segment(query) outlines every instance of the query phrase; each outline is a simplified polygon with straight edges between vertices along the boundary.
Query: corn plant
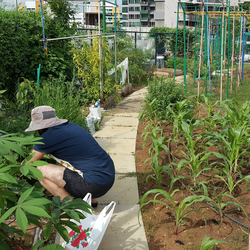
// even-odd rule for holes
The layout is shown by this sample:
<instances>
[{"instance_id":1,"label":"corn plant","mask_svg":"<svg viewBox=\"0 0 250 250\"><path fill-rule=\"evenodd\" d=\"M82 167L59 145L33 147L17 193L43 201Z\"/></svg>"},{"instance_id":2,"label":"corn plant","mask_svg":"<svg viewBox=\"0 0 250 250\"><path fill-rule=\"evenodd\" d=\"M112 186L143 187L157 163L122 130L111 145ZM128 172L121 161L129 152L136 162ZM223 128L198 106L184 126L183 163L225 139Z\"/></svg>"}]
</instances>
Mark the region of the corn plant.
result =
<instances>
[{"instance_id":1,"label":"corn plant","mask_svg":"<svg viewBox=\"0 0 250 250\"><path fill-rule=\"evenodd\" d=\"M160 137L156 139L153 139L152 142L152 146L150 149L150 153L149 151L150 157L147 159L146 159L145 163L150 160L150 167L152 170L152 174L151 174L146 178L152 178L156 180L158 184L158 187L161 188L162 176L163 172L166 172L171 173L171 169L170 165L166 166L163 166L159 165L160 152L161 150L165 150L168 154L169 152L169 150L167 146L166 147L167 141L168 140L164 137ZM147 166L146 166L145 170L149 167Z\"/></svg>"},{"instance_id":2,"label":"corn plant","mask_svg":"<svg viewBox=\"0 0 250 250\"><path fill-rule=\"evenodd\" d=\"M249 101L242 103L235 100L228 100L224 102L223 101L222 105L227 111L226 115L228 123L226 124L230 127L239 128L243 128L247 126L249 127L250 119L250 101Z\"/></svg>"},{"instance_id":3,"label":"corn plant","mask_svg":"<svg viewBox=\"0 0 250 250\"><path fill-rule=\"evenodd\" d=\"M223 193L218 196L217 196L215 200L211 199L207 197L207 199L206 200L213 204L212 209L213 209L217 212L219 212L220 218L220 224L218 228L218 230L219 230L222 224L223 220L223 214L222 210L228 206L229 205L233 205L237 207L239 211L243 211L247 217L247 215L246 213L243 209L237 202L230 201L223 201L221 200L225 197L231 198L229 199L237 201L234 197L226 193Z\"/></svg>"},{"instance_id":4,"label":"corn plant","mask_svg":"<svg viewBox=\"0 0 250 250\"><path fill-rule=\"evenodd\" d=\"M152 118L156 119L157 115L157 112L155 108L156 100L156 98L155 98L151 101L145 100L142 102L146 104L146 108L144 110L140 111L138 119L141 120L146 120L148 118Z\"/></svg>"},{"instance_id":5,"label":"corn plant","mask_svg":"<svg viewBox=\"0 0 250 250\"><path fill-rule=\"evenodd\" d=\"M145 193L141 199L140 200L140 210L146 205L150 203L160 203L167 207L175 217L175 235L179 234L178 233L178 229L179 227L184 225L186 223L185 222L184 218L189 214L195 212L200 213L206 224L206 220L204 216L200 211L196 210L188 210L188 208L196 202L200 202L206 199L206 196L200 196L192 195L187 197L180 202L178 206L177 206L173 197L174 193L180 190L176 190L171 193L170 195L167 191L159 189L154 189ZM146 201L145 201L149 194L155 194L154 198L152 200ZM165 203L162 199L158 200L157 197L161 195L168 199ZM172 206L168 205L170 200L172 202Z\"/></svg>"},{"instance_id":6,"label":"corn plant","mask_svg":"<svg viewBox=\"0 0 250 250\"><path fill-rule=\"evenodd\" d=\"M214 107L216 107L220 102L221 101L216 101L213 105L209 98L204 95L200 95L198 98L198 101L200 101L200 104L204 109L207 113L209 117L214 115ZM203 105L201 101L203 101L205 105Z\"/></svg>"},{"instance_id":7,"label":"corn plant","mask_svg":"<svg viewBox=\"0 0 250 250\"><path fill-rule=\"evenodd\" d=\"M231 195L235 187L240 183L244 181L250 182L250 175L246 176L244 176L239 173L238 174L240 178L238 181L236 178L236 173L233 177L228 168L229 167L225 167L222 171L222 173L226 175L226 177L222 177L221 175L214 175L216 176L222 180L226 185Z\"/></svg>"},{"instance_id":8,"label":"corn plant","mask_svg":"<svg viewBox=\"0 0 250 250\"><path fill-rule=\"evenodd\" d=\"M173 120L174 118L173 127L173 131L175 139L177 136L177 134L179 138L179 134L182 130L182 121L186 119L186 120L190 117L192 120L193 113L192 113L193 111L190 106L190 101L187 99L184 100L179 102L178 102L170 106L173 106Z\"/></svg>"},{"instance_id":9,"label":"corn plant","mask_svg":"<svg viewBox=\"0 0 250 250\"><path fill-rule=\"evenodd\" d=\"M212 152L207 152L207 147L203 143L198 147L196 147L196 145L202 138L202 136L193 137L193 133L195 125L191 124L190 125L185 122L182 122L182 129L185 135L185 139L183 144L187 152L182 151L183 155L185 159L183 159L177 164L178 174L179 176L179 173L182 167L183 167L192 175L194 184L194 189L197 189L197 179L202 172L205 171L212 169L208 167L203 168L202 166L208 159ZM185 167L187 166L191 167L189 168Z\"/></svg>"},{"instance_id":10,"label":"corn plant","mask_svg":"<svg viewBox=\"0 0 250 250\"><path fill-rule=\"evenodd\" d=\"M217 146L218 146L222 153L215 153L215 157L216 156L223 159L224 160L224 164L229 170L231 175L236 173L239 169L239 160L240 158L244 159L244 155L249 151L250 147L250 136L248 133L249 128L246 127L242 128L230 128L226 131L225 135L217 133L214 133L215 138L223 145L218 144Z\"/></svg>"},{"instance_id":11,"label":"corn plant","mask_svg":"<svg viewBox=\"0 0 250 250\"><path fill-rule=\"evenodd\" d=\"M232 248L226 241L222 241L213 239L211 237L207 236L206 235L203 239L200 250L207 250L211 249L215 250L215 245L218 243L222 243L226 244L230 247Z\"/></svg>"},{"instance_id":12,"label":"corn plant","mask_svg":"<svg viewBox=\"0 0 250 250\"><path fill-rule=\"evenodd\" d=\"M163 132L162 128L160 126L160 122L156 123L156 121L150 120L149 124L145 127L145 131L143 132L141 137L144 137L143 148L145 147L147 141L150 140L152 146L153 143L153 140L157 139L160 136L162 136ZM152 148L150 148L149 151L149 155L151 155Z\"/></svg>"}]
</instances>

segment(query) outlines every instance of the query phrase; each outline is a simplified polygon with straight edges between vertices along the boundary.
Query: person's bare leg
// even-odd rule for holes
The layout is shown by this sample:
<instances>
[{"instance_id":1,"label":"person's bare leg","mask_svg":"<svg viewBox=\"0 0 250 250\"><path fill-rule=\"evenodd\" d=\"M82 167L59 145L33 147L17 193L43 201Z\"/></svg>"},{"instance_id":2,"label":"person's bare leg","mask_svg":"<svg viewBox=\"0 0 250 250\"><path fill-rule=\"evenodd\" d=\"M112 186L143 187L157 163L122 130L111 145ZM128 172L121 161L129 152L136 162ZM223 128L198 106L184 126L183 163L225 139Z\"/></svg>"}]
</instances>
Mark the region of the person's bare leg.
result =
<instances>
[{"instance_id":1,"label":"person's bare leg","mask_svg":"<svg viewBox=\"0 0 250 250\"><path fill-rule=\"evenodd\" d=\"M62 201L66 196L71 196L65 189L60 187L51 181L45 178L43 179L45 180L39 179L39 181L44 188L48 191L54 196L60 196L60 200Z\"/></svg>"},{"instance_id":2,"label":"person's bare leg","mask_svg":"<svg viewBox=\"0 0 250 250\"><path fill-rule=\"evenodd\" d=\"M39 179L39 181L44 188L49 191L52 195L56 196L60 196L61 201L62 200L67 196L72 196L62 187L64 187L66 183L63 179L63 175L65 168L64 166L61 166L53 164L49 164L44 166L39 166L38 169L42 172L44 179L45 180Z\"/></svg>"}]
</instances>

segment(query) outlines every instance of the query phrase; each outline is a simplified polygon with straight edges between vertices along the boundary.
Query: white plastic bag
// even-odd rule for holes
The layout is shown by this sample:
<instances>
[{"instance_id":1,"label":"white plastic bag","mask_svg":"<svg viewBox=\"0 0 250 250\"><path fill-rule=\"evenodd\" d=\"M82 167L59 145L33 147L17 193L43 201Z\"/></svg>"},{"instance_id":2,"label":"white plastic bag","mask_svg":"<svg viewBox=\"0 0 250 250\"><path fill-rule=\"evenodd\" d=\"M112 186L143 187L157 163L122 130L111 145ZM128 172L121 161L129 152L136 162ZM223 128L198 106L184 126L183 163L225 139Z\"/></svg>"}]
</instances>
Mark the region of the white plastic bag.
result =
<instances>
[{"instance_id":1,"label":"white plastic bag","mask_svg":"<svg viewBox=\"0 0 250 250\"><path fill-rule=\"evenodd\" d=\"M97 117L90 113L86 118L87 125L91 134L93 135L95 132L95 124L98 120Z\"/></svg>"},{"instance_id":2,"label":"white plastic bag","mask_svg":"<svg viewBox=\"0 0 250 250\"><path fill-rule=\"evenodd\" d=\"M68 230L70 237L69 243L64 242L62 245L66 250L76 250L74 249L83 250L97 250L100 244L109 223L113 213L116 204L113 200L109 205L104 208L99 215L94 215L93 213L89 214L83 211L77 210L83 213L86 218L80 221L80 223L73 220L72 221L78 225L81 231L80 233L76 233L69 228ZM88 193L83 200L84 200L91 205L91 195L92 194Z\"/></svg>"},{"instance_id":3,"label":"white plastic bag","mask_svg":"<svg viewBox=\"0 0 250 250\"><path fill-rule=\"evenodd\" d=\"M93 104L90 108L89 106L90 114L91 114L97 118L97 120L100 120L101 118L101 111L100 106L96 107L95 108Z\"/></svg>"}]
</instances>

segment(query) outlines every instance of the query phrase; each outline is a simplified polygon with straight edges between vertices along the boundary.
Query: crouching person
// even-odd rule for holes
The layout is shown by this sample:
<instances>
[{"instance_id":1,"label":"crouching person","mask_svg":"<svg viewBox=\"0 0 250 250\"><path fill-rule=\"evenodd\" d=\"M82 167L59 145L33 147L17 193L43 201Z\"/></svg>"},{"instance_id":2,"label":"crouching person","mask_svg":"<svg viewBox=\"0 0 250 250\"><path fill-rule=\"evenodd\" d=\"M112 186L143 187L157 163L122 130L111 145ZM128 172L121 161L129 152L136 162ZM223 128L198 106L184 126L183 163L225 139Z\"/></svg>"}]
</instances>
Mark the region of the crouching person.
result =
<instances>
[{"instance_id":1,"label":"crouching person","mask_svg":"<svg viewBox=\"0 0 250 250\"><path fill-rule=\"evenodd\" d=\"M49 106L40 106L33 109L31 113L31 120L29 127L24 131L38 131L40 135L43 139L39 140L45 144L36 144L32 152L35 154L30 161L36 161L41 159L46 154L51 154L60 165L50 164L37 168L43 173L44 180L39 179L41 185L53 195L59 196L62 201L66 196L71 196L77 198L84 198L87 193L92 193L92 206L96 207L98 203L96 199L107 193L114 184L115 170L113 162L109 155L99 145L89 132L76 124L68 122L68 120L58 118L55 113L55 109Z\"/></svg>"}]
</instances>

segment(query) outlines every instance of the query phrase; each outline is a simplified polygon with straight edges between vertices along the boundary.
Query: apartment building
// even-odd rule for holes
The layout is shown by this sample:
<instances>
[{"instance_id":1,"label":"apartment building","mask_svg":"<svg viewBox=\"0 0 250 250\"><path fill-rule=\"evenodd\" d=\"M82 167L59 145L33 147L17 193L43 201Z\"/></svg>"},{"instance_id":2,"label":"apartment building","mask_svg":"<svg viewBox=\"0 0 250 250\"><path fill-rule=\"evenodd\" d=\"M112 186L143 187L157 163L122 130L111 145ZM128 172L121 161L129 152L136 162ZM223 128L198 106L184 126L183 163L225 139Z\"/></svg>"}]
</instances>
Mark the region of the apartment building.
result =
<instances>
[{"instance_id":1,"label":"apartment building","mask_svg":"<svg viewBox=\"0 0 250 250\"><path fill-rule=\"evenodd\" d=\"M122 0L122 26L125 27L154 27L155 25L154 15L155 7L155 1L153 0Z\"/></svg>"},{"instance_id":2,"label":"apartment building","mask_svg":"<svg viewBox=\"0 0 250 250\"><path fill-rule=\"evenodd\" d=\"M155 26L162 27L166 27L175 28L177 25L177 8L179 0L155 0L155 13L154 11ZM180 0L181 3L185 3L186 9L186 11L194 11L196 8L197 12L201 7L201 3L203 2L207 4L208 4L210 10L215 6L221 5L222 0ZM186 26L191 26L189 27L195 26L195 15L189 14L185 15ZM239 3L249 2L250 0L230 0L230 5L233 6L238 6ZM184 17L182 13L180 13L179 16L179 21L178 25L183 27L184 23ZM182 12L183 10L180 3L179 7L180 5L179 11Z\"/></svg>"}]
</instances>

